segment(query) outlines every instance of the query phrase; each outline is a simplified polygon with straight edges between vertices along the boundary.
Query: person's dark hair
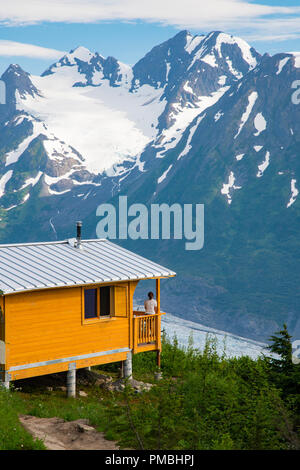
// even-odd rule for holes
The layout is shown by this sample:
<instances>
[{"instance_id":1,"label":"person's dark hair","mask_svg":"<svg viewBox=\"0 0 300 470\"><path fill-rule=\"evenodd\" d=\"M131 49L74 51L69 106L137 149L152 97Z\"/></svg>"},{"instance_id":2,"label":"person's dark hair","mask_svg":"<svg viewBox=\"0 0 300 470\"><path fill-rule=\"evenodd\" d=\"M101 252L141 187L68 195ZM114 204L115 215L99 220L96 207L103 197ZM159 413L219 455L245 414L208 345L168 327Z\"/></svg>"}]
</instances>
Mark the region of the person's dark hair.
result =
<instances>
[{"instance_id":1,"label":"person's dark hair","mask_svg":"<svg viewBox=\"0 0 300 470\"><path fill-rule=\"evenodd\" d=\"M148 295L148 296L150 300L154 298L154 296L153 292L149 292Z\"/></svg>"}]
</instances>

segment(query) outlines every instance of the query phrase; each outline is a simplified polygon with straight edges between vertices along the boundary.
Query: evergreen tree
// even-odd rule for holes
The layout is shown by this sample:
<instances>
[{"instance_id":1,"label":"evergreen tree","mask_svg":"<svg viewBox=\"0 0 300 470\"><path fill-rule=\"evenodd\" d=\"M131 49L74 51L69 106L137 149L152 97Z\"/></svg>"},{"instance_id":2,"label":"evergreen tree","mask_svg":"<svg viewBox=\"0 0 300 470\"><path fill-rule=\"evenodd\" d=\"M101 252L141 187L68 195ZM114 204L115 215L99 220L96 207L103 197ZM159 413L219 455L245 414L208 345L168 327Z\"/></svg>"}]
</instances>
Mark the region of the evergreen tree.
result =
<instances>
[{"instance_id":1,"label":"evergreen tree","mask_svg":"<svg viewBox=\"0 0 300 470\"><path fill-rule=\"evenodd\" d=\"M282 397L289 405L293 407L297 414L299 415L300 411L300 364L294 364L292 360L292 336L289 335L286 324L284 324L283 329L275 333L269 340L273 342L268 348L275 356L267 358L270 366L271 380L275 383L276 387L282 391Z\"/></svg>"},{"instance_id":2,"label":"evergreen tree","mask_svg":"<svg viewBox=\"0 0 300 470\"><path fill-rule=\"evenodd\" d=\"M286 324L284 324L283 329L277 332L269 338L273 342L268 348L270 351L280 357L270 357L269 360L275 372L289 374L293 368L292 357L292 345L291 340L292 336L289 335Z\"/></svg>"}]
</instances>

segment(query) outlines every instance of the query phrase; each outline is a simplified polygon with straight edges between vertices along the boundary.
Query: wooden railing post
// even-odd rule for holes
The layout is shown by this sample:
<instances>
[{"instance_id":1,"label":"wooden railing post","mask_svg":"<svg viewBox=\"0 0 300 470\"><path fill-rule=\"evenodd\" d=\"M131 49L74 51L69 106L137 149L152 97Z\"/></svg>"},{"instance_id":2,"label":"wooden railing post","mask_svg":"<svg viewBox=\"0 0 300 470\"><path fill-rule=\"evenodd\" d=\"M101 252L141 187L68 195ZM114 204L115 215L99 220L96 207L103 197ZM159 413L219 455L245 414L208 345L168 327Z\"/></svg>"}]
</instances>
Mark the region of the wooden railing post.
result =
<instances>
[{"instance_id":1,"label":"wooden railing post","mask_svg":"<svg viewBox=\"0 0 300 470\"><path fill-rule=\"evenodd\" d=\"M161 317L160 313L156 315L156 326L157 324L156 331L156 336L157 350L160 351L161 351Z\"/></svg>"},{"instance_id":2,"label":"wooden railing post","mask_svg":"<svg viewBox=\"0 0 300 470\"><path fill-rule=\"evenodd\" d=\"M160 279L156 279L156 294L157 308L157 312L159 315L160 311Z\"/></svg>"},{"instance_id":3,"label":"wooden railing post","mask_svg":"<svg viewBox=\"0 0 300 470\"><path fill-rule=\"evenodd\" d=\"M137 350L138 344L138 318L133 318L133 348L134 354Z\"/></svg>"}]
</instances>

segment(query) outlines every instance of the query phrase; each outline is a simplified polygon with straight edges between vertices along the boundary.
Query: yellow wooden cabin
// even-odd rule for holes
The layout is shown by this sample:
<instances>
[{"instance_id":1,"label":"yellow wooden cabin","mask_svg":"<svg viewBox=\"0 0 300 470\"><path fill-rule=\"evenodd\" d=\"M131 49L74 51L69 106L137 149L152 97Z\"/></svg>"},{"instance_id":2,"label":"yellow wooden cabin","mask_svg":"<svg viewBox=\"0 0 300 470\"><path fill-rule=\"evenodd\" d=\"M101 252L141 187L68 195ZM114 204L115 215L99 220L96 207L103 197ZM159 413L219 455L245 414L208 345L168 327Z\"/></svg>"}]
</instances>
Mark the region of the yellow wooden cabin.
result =
<instances>
[{"instance_id":1,"label":"yellow wooden cabin","mask_svg":"<svg viewBox=\"0 0 300 470\"><path fill-rule=\"evenodd\" d=\"M0 379L7 389L10 381L68 370L68 394L74 396L75 370L81 368L120 361L124 361L125 376L131 376L131 362L132 354L153 350L157 351L159 362L161 340L160 279L175 276L174 272L123 248L107 240L83 240L79 236L73 239L55 242L0 245ZM133 311L133 295L139 280L156 279L157 314L153 315Z\"/></svg>"}]
</instances>

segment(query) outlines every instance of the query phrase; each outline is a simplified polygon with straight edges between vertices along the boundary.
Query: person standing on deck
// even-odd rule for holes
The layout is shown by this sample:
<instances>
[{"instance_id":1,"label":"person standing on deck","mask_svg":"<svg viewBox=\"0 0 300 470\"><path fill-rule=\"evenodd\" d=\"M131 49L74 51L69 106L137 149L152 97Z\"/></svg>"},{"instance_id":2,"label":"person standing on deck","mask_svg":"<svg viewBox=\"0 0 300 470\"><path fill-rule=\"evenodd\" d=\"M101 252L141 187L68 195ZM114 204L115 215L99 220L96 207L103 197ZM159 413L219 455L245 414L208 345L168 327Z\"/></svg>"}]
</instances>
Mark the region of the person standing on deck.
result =
<instances>
[{"instance_id":1,"label":"person standing on deck","mask_svg":"<svg viewBox=\"0 0 300 470\"><path fill-rule=\"evenodd\" d=\"M149 292L148 295L149 300L145 300L144 304L145 310L145 314L147 314L152 315L157 313L157 302L154 298L154 296L153 292Z\"/></svg>"}]
</instances>

